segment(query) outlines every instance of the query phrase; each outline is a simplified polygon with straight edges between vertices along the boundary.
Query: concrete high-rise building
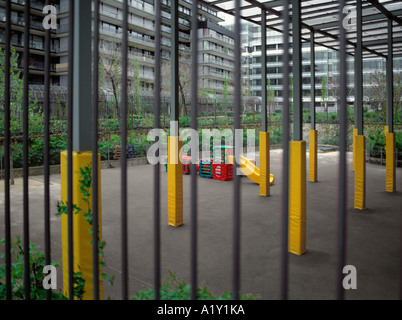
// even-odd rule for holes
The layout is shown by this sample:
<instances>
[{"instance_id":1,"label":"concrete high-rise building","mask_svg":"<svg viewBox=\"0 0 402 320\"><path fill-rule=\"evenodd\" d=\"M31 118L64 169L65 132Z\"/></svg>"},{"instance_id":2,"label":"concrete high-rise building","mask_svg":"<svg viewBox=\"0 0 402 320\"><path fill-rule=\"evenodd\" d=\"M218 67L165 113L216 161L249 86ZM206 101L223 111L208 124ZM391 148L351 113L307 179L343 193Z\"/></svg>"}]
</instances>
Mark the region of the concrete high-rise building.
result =
<instances>
[{"instance_id":1,"label":"concrete high-rise building","mask_svg":"<svg viewBox=\"0 0 402 320\"><path fill-rule=\"evenodd\" d=\"M328 95L327 102L328 111L332 112L337 110L337 94L339 71L339 52L320 46L316 46L315 51L315 74L316 82L315 89L316 95L315 99L316 111L323 112L325 108L321 100L323 93L323 82ZM242 69L244 77L243 85L249 86L252 96L260 97L263 89L261 86L261 56L263 51L261 45L261 29L259 26L245 22L242 26ZM266 50L267 58L267 74L270 90L273 90L275 98L271 107L271 111L282 108L283 97L282 93L283 89L283 34L267 29L267 46ZM311 65L310 42L304 42L302 48L302 71L303 105L305 109L310 108L311 98L310 84L311 72ZM368 58L363 60L363 76L365 88L369 88L369 78L372 73L383 70L385 73L386 63L385 59L379 58ZM354 56L348 56L347 65L348 63L348 104L353 106L354 102ZM400 74L402 71L402 57L399 56L394 58L394 72ZM292 62L290 62L290 72L292 68Z\"/></svg>"},{"instance_id":2,"label":"concrete high-rise building","mask_svg":"<svg viewBox=\"0 0 402 320\"><path fill-rule=\"evenodd\" d=\"M233 36L231 32L217 25L224 20L220 13L200 3L199 9L200 31L200 67L199 78L201 89L209 90L213 87L219 94L222 90L225 78L232 79L233 67ZM141 90L152 90L154 81L155 31L155 15L154 0L129 0L129 63L130 67L129 74L130 78L138 77ZM118 62L120 44L122 39L122 0L101 0L100 9L100 47L101 63L105 69L112 68ZM67 88L68 52L68 17L69 0L57 0L50 3L57 8L58 28L51 31L51 85L63 88ZM30 43L30 74L29 81L32 87L44 85L44 46L45 30L42 23L45 16L42 12L46 1L31 0ZM18 64L22 69L24 41L23 37L24 25L24 0L12 0L11 26L12 30L11 44L15 47L19 55ZM179 5L179 48L181 55L190 54L191 20L191 0L180 0ZM162 8L162 59L167 63L170 59L170 51L171 43L170 39L171 29L170 0L161 0ZM5 1L0 1L0 46L4 43ZM111 86L110 79L105 78L102 85L107 93Z\"/></svg>"}]
</instances>

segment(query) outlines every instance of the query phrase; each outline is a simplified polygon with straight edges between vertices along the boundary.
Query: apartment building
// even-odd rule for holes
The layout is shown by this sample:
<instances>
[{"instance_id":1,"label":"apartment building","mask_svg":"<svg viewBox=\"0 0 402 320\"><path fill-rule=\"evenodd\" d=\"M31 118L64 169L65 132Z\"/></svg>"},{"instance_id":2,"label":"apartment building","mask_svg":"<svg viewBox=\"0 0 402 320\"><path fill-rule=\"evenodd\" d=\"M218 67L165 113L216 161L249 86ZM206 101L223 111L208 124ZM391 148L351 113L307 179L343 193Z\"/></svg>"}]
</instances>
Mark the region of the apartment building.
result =
<instances>
[{"instance_id":1,"label":"apartment building","mask_svg":"<svg viewBox=\"0 0 402 320\"><path fill-rule=\"evenodd\" d=\"M225 85L233 84L234 57L234 34L232 31L207 20L200 22L199 30L199 59L200 70L199 74L200 80L200 86L207 92L212 92L215 94L222 94L225 89Z\"/></svg>"},{"instance_id":2,"label":"apartment building","mask_svg":"<svg viewBox=\"0 0 402 320\"><path fill-rule=\"evenodd\" d=\"M231 79L233 71L233 35L217 24L224 20L220 13L200 3L199 7L200 33L200 47L204 50L200 54L201 65L200 80L200 85L208 89L213 88L218 91L223 89L225 78ZM154 78L155 34L155 19L154 0L129 0L129 65L133 66L129 71L129 78L139 74L140 85L142 89L149 90L153 88ZM122 0L101 0L100 9L100 15L101 63L105 64L104 68L111 68L116 61L116 56L120 55L119 49L122 38ZM68 52L68 0L56 0L51 3L57 8L58 18L58 28L51 31L51 82L53 86L67 87ZM42 25L44 15L42 11L46 1L31 0L30 43L30 75L29 82L33 85L44 85L44 43L45 31ZM22 68L23 57L21 53L24 47L23 30L25 24L23 14L25 0L12 0L12 38L11 43L20 55L18 67ZM182 54L190 53L191 9L192 4L191 0L181 0L179 4L179 49ZM162 57L165 61L169 61L171 44L170 37L171 32L170 21L170 0L161 0L162 8ZM5 0L1 0L0 5L0 47L4 42ZM103 84L107 89L110 85L106 79Z\"/></svg>"},{"instance_id":3,"label":"apartment building","mask_svg":"<svg viewBox=\"0 0 402 320\"><path fill-rule=\"evenodd\" d=\"M323 90L327 92L327 106L330 112L337 110L337 94L339 71L339 52L325 47L316 46L315 51L315 77L316 81L315 88L315 104L318 112L324 111L324 105L322 102ZM261 31L260 27L250 23L243 23L242 28L242 69L244 77L244 85L249 86L252 96L260 97L263 89L261 86L261 57L262 53L261 40ZM272 109L281 109L283 100L283 34L267 29L267 46L266 50L267 58L267 73L269 89L274 91L275 100ZM304 42L302 48L302 72L303 108L310 108L311 100L311 93L310 89L311 77L311 55L309 42ZM379 58L370 58L363 61L363 79L366 89L369 85L369 78L372 73L379 70L385 72L386 64L385 59ZM348 79L348 104L352 106L354 103L354 56L349 56L347 61ZM396 56L394 59L394 73L402 73L402 57ZM290 64L290 73L292 69L292 61Z\"/></svg>"}]
</instances>

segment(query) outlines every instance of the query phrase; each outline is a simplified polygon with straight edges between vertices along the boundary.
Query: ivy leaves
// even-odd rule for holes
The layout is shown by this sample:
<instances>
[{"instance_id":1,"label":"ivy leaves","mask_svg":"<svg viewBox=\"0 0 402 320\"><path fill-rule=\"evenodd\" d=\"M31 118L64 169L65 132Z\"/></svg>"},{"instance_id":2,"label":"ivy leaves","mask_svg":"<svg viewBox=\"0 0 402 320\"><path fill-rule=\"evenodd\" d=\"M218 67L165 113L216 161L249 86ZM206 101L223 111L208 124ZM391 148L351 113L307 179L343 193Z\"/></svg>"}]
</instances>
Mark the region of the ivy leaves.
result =
<instances>
[{"instance_id":1,"label":"ivy leaves","mask_svg":"<svg viewBox=\"0 0 402 320\"><path fill-rule=\"evenodd\" d=\"M89 227L88 231L91 236L93 233L93 227L92 229L93 222L92 209L91 207L92 203L91 199L92 193L92 164L80 167L79 186L82 201L86 208L77 207L79 206L73 203L73 214L82 214L84 218L84 221L88 223ZM106 242L101 240L98 235L99 257L99 266L103 269L107 267L103 259L104 255L104 249L106 245ZM78 292L82 292L85 288L85 278L83 283L82 280L82 273L78 273L75 286L75 290L78 290ZM68 207L68 202L58 202L57 205L57 215L60 216L67 213ZM111 276L104 272L101 272L101 279L108 281L112 286L116 275ZM91 239L90 244L93 245L92 238Z\"/></svg>"}]
</instances>

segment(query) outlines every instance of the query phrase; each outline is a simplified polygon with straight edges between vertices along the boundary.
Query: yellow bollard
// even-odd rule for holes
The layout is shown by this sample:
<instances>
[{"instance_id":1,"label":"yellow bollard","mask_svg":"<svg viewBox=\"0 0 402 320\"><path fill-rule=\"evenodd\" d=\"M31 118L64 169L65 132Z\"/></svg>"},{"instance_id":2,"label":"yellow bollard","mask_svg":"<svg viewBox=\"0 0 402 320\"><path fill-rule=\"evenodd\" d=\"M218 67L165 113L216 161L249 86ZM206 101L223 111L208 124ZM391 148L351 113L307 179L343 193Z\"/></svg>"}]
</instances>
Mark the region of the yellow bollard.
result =
<instances>
[{"instance_id":1,"label":"yellow bollard","mask_svg":"<svg viewBox=\"0 0 402 320\"><path fill-rule=\"evenodd\" d=\"M290 174L289 185L290 183L289 192L289 252L300 256L306 252L306 141L290 141Z\"/></svg>"},{"instance_id":2,"label":"yellow bollard","mask_svg":"<svg viewBox=\"0 0 402 320\"><path fill-rule=\"evenodd\" d=\"M260 196L270 196L270 134L267 132L260 132L260 185Z\"/></svg>"},{"instance_id":3,"label":"yellow bollard","mask_svg":"<svg viewBox=\"0 0 402 320\"><path fill-rule=\"evenodd\" d=\"M84 220L83 212L87 211L92 205L92 199L90 196L87 204L83 199L83 196L80 191L80 168L87 166L91 166L92 162L92 152L73 152L73 204L81 209L79 213L75 215L75 210L73 210L73 216L74 272L81 272L82 276L85 280L85 292L83 296L84 300L93 300L93 276L92 253L92 236L90 232L91 227L88 222ZM68 284L68 217L66 213L61 216L62 222L62 248L63 270L63 284L64 294L68 296L69 287ZM66 204L68 200L68 164L67 151L61 151L61 201ZM99 238L101 241L101 210L100 153L98 158L99 176L99 219ZM103 281L99 279L99 297L103 298ZM103 271L100 265L99 270L99 275Z\"/></svg>"},{"instance_id":4,"label":"yellow bollard","mask_svg":"<svg viewBox=\"0 0 402 320\"><path fill-rule=\"evenodd\" d=\"M391 193L396 192L396 169L395 154L396 150L395 133L391 133L387 132L386 135L386 144L385 148L386 152L386 191Z\"/></svg>"},{"instance_id":5,"label":"yellow bollard","mask_svg":"<svg viewBox=\"0 0 402 320\"><path fill-rule=\"evenodd\" d=\"M352 144L353 148L353 171L357 170L356 169L356 151L355 153L356 145L356 140L355 138L358 134L358 130L359 129L355 128L353 130L353 140Z\"/></svg>"},{"instance_id":6,"label":"yellow bollard","mask_svg":"<svg viewBox=\"0 0 402 320\"><path fill-rule=\"evenodd\" d=\"M183 169L181 160L181 156L182 142L180 141L178 136L169 136L168 139L168 223L170 226L177 227L183 225Z\"/></svg>"},{"instance_id":7,"label":"yellow bollard","mask_svg":"<svg viewBox=\"0 0 402 320\"><path fill-rule=\"evenodd\" d=\"M354 208L357 209L362 210L366 209L365 205L366 199L366 173L365 150L365 135L355 135L355 145L354 149L355 159L354 164L355 162L355 187Z\"/></svg>"},{"instance_id":8,"label":"yellow bollard","mask_svg":"<svg viewBox=\"0 0 402 320\"><path fill-rule=\"evenodd\" d=\"M309 133L309 181L312 182L317 182L318 180L318 157L317 153L318 151L317 130L310 130Z\"/></svg>"}]
</instances>

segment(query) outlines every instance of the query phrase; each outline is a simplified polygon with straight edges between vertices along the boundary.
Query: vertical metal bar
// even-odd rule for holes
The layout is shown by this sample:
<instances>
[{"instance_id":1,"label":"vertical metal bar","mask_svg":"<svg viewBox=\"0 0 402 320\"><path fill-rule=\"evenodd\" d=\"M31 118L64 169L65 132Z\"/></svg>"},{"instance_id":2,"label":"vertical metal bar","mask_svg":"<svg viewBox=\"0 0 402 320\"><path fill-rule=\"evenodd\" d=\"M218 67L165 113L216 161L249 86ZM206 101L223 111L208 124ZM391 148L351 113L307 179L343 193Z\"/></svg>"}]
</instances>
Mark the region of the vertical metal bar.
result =
<instances>
[{"instance_id":1,"label":"vertical metal bar","mask_svg":"<svg viewBox=\"0 0 402 320\"><path fill-rule=\"evenodd\" d=\"M293 127L294 135L293 139L296 141L300 141L303 140L303 135L302 124L303 118L302 114L303 110L302 93L302 45L301 32L302 28L301 21L301 2L298 0L292 0L292 29L293 39L292 43L293 61L292 74L293 72L293 85L294 89L293 91L294 95L293 100Z\"/></svg>"},{"instance_id":2,"label":"vertical metal bar","mask_svg":"<svg viewBox=\"0 0 402 320\"><path fill-rule=\"evenodd\" d=\"M241 148L237 145L239 142L237 138L241 128L240 118L241 114L241 47L241 40L240 0L235 0L235 35L234 39L235 49L234 56L235 60L234 69L234 86L235 90L234 99L234 119L235 153L235 164L233 206L234 204L233 229L233 300L239 300L240 280L240 225L241 221L240 216L240 207L241 203L240 199L241 195L240 187L241 187L240 175L238 175L239 161L241 152Z\"/></svg>"},{"instance_id":3,"label":"vertical metal bar","mask_svg":"<svg viewBox=\"0 0 402 320\"><path fill-rule=\"evenodd\" d=\"M356 114L355 123L355 128L358 129L358 135L363 135L363 71L362 38L362 0L356 0L356 31L357 37L356 41L355 62L355 116Z\"/></svg>"},{"instance_id":4,"label":"vertical metal bar","mask_svg":"<svg viewBox=\"0 0 402 320\"><path fill-rule=\"evenodd\" d=\"M44 89L44 105L43 103L44 111L44 221L45 255L45 264L50 266L51 262L50 221L50 149L49 143L50 135L50 49L50 29L45 30L45 66ZM51 300L51 288L46 291L46 300ZM50 5L50 0L46 0L46 5Z\"/></svg>"},{"instance_id":5,"label":"vertical metal bar","mask_svg":"<svg viewBox=\"0 0 402 320\"><path fill-rule=\"evenodd\" d=\"M5 187L5 255L5 266L6 264L5 272L6 300L12 300L11 272L11 232L10 209L10 156L12 156L10 152L11 141L10 132L10 87L11 83L10 74L10 64L11 50L10 46L11 42L11 1L6 1L6 9L5 44L5 64L4 73L5 81L4 90L5 120L4 155L4 165Z\"/></svg>"},{"instance_id":6,"label":"vertical metal bar","mask_svg":"<svg viewBox=\"0 0 402 320\"><path fill-rule=\"evenodd\" d=\"M75 11L74 57L74 99L73 128L74 132L73 139L73 150L77 152L83 152L91 150L91 143L92 129L91 116L92 96L90 93L92 92L91 63L92 58L91 53L92 25L92 19L89 18L92 12L91 1L77 1L75 4Z\"/></svg>"},{"instance_id":7,"label":"vertical metal bar","mask_svg":"<svg viewBox=\"0 0 402 320\"><path fill-rule=\"evenodd\" d=\"M179 16L179 12L178 8L179 4L179 0L171 0L171 121L178 121L179 119L179 62L179 27L178 22ZM171 135L178 136L178 132L171 132Z\"/></svg>"},{"instance_id":8,"label":"vertical metal bar","mask_svg":"<svg viewBox=\"0 0 402 320\"><path fill-rule=\"evenodd\" d=\"M315 74L315 45L314 41L315 37L315 33L314 30L310 30L310 41L311 73L311 93L310 91L311 99L311 130L315 130L316 128L316 117L315 100L316 96L315 87L316 83Z\"/></svg>"},{"instance_id":9,"label":"vertical metal bar","mask_svg":"<svg viewBox=\"0 0 402 320\"><path fill-rule=\"evenodd\" d=\"M161 272L161 253L160 208L161 191L160 182L160 163L158 162L154 167L154 284L155 300L160 300ZM155 87L154 85L155 90L154 95L155 95L154 104L154 129L161 129L161 121L160 117L161 109L161 5L160 1L155 1ZM160 150L159 152L158 156L160 156Z\"/></svg>"},{"instance_id":10,"label":"vertical metal bar","mask_svg":"<svg viewBox=\"0 0 402 320\"><path fill-rule=\"evenodd\" d=\"M73 225L73 97L74 85L73 81L74 65L74 22L75 0L70 0L69 7L69 53L68 60L69 58L68 67L68 102L67 133L68 137L67 146L67 160L68 164L67 169L67 194L68 202L67 200L68 222L68 262L68 293L70 301L74 299L74 268Z\"/></svg>"},{"instance_id":11,"label":"vertical metal bar","mask_svg":"<svg viewBox=\"0 0 402 320\"><path fill-rule=\"evenodd\" d=\"M198 148L196 151L196 146L198 146L198 137L194 134L197 130L197 118L198 110L197 106L198 102L198 38L198 0L193 0L192 7L192 27L191 48L192 52L191 69L191 92L192 96L191 101L191 123L192 135L191 139L192 143L191 156L192 154L191 169L191 245L191 299L196 301L197 297L197 238L198 234L197 225L197 169L196 158L198 154Z\"/></svg>"},{"instance_id":12,"label":"vertical metal bar","mask_svg":"<svg viewBox=\"0 0 402 320\"><path fill-rule=\"evenodd\" d=\"M289 47L289 0L284 0L283 21L283 100L282 123L282 146L283 150L282 171L283 180L282 187L282 209L281 232L281 267L280 290L280 298L283 300L287 299L288 289L288 235L289 203L289 121L289 64L290 60Z\"/></svg>"},{"instance_id":13,"label":"vertical metal bar","mask_svg":"<svg viewBox=\"0 0 402 320\"><path fill-rule=\"evenodd\" d=\"M393 88L393 21L388 18L388 52L386 64L386 124L389 130L389 133L393 133L393 99L394 95Z\"/></svg>"},{"instance_id":14,"label":"vertical metal bar","mask_svg":"<svg viewBox=\"0 0 402 320\"><path fill-rule=\"evenodd\" d=\"M345 264L346 250L346 226L347 180L347 165L346 161L347 143L347 107L346 103L347 93L347 77L346 42L346 31L342 23L344 17L343 10L346 4L346 0L341 0L339 3L339 12L340 48L339 52L340 74L339 89L340 98L339 121L339 171L338 194L338 224L337 247L336 291L336 296L338 300L344 299L344 291L342 283L343 277L343 268Z\"/></svg>"},{"instance_id":15,"label":"vertical metal bar","mask_svg":"<svg viewBox=\"0 0 402 320\"><path fill-rule=\"evenodd\" d=\"M24 50L23 55L24 59L23 66L23 230L24 238L23 242L24 254L24 295L26 300L30 300L30 267L29 232L29 153L29 61L30 15L30 0L25 0L24 13Z\"/></svg>"},{"instance_id":16,"label":"vertical metal bar","mask_svg":"<svg viewBox=\"0 0 402 320\"><path fill-rule=\"evenodd\" d=\"M261 62L262 66L261 70L261 74L262 80L261 78L262 90L261 92L262 96L262 110L261 108L262 116L262 131L266 133L268 129L267 126L267 40L266 13L267 15L266 9L261 9L261 25L262 51Z\"/></svg>"},{"instance_id":17,"label":"vertical metal bar","mask_svg":"<svg viewBox=\"0 0 402 320\"><path fill-rule=\"evenodd\" d=\"M92 122L92 236L93 282L93 300L99 300L99 219L99 189L98 140L98 119L99 111L98 107L99 105L98 101L99 85L99 36L100 0L94 0L94 18L93 59L93 81Z\"/></svg>"},{"instance_id":18,"label":"vertical metal bar","mask_svg":"<svg viewBox=\"0 0 402 320\"><path fill-rule=\"evenodd\" d=\"M123 28L122 51L122 83L121 106L121 219L122 255L122 300L128 300L128 246L127 223L127 145L127 114L128 92L128 16L128 0L123 0Z\"/></svg>"}]
</instances>

